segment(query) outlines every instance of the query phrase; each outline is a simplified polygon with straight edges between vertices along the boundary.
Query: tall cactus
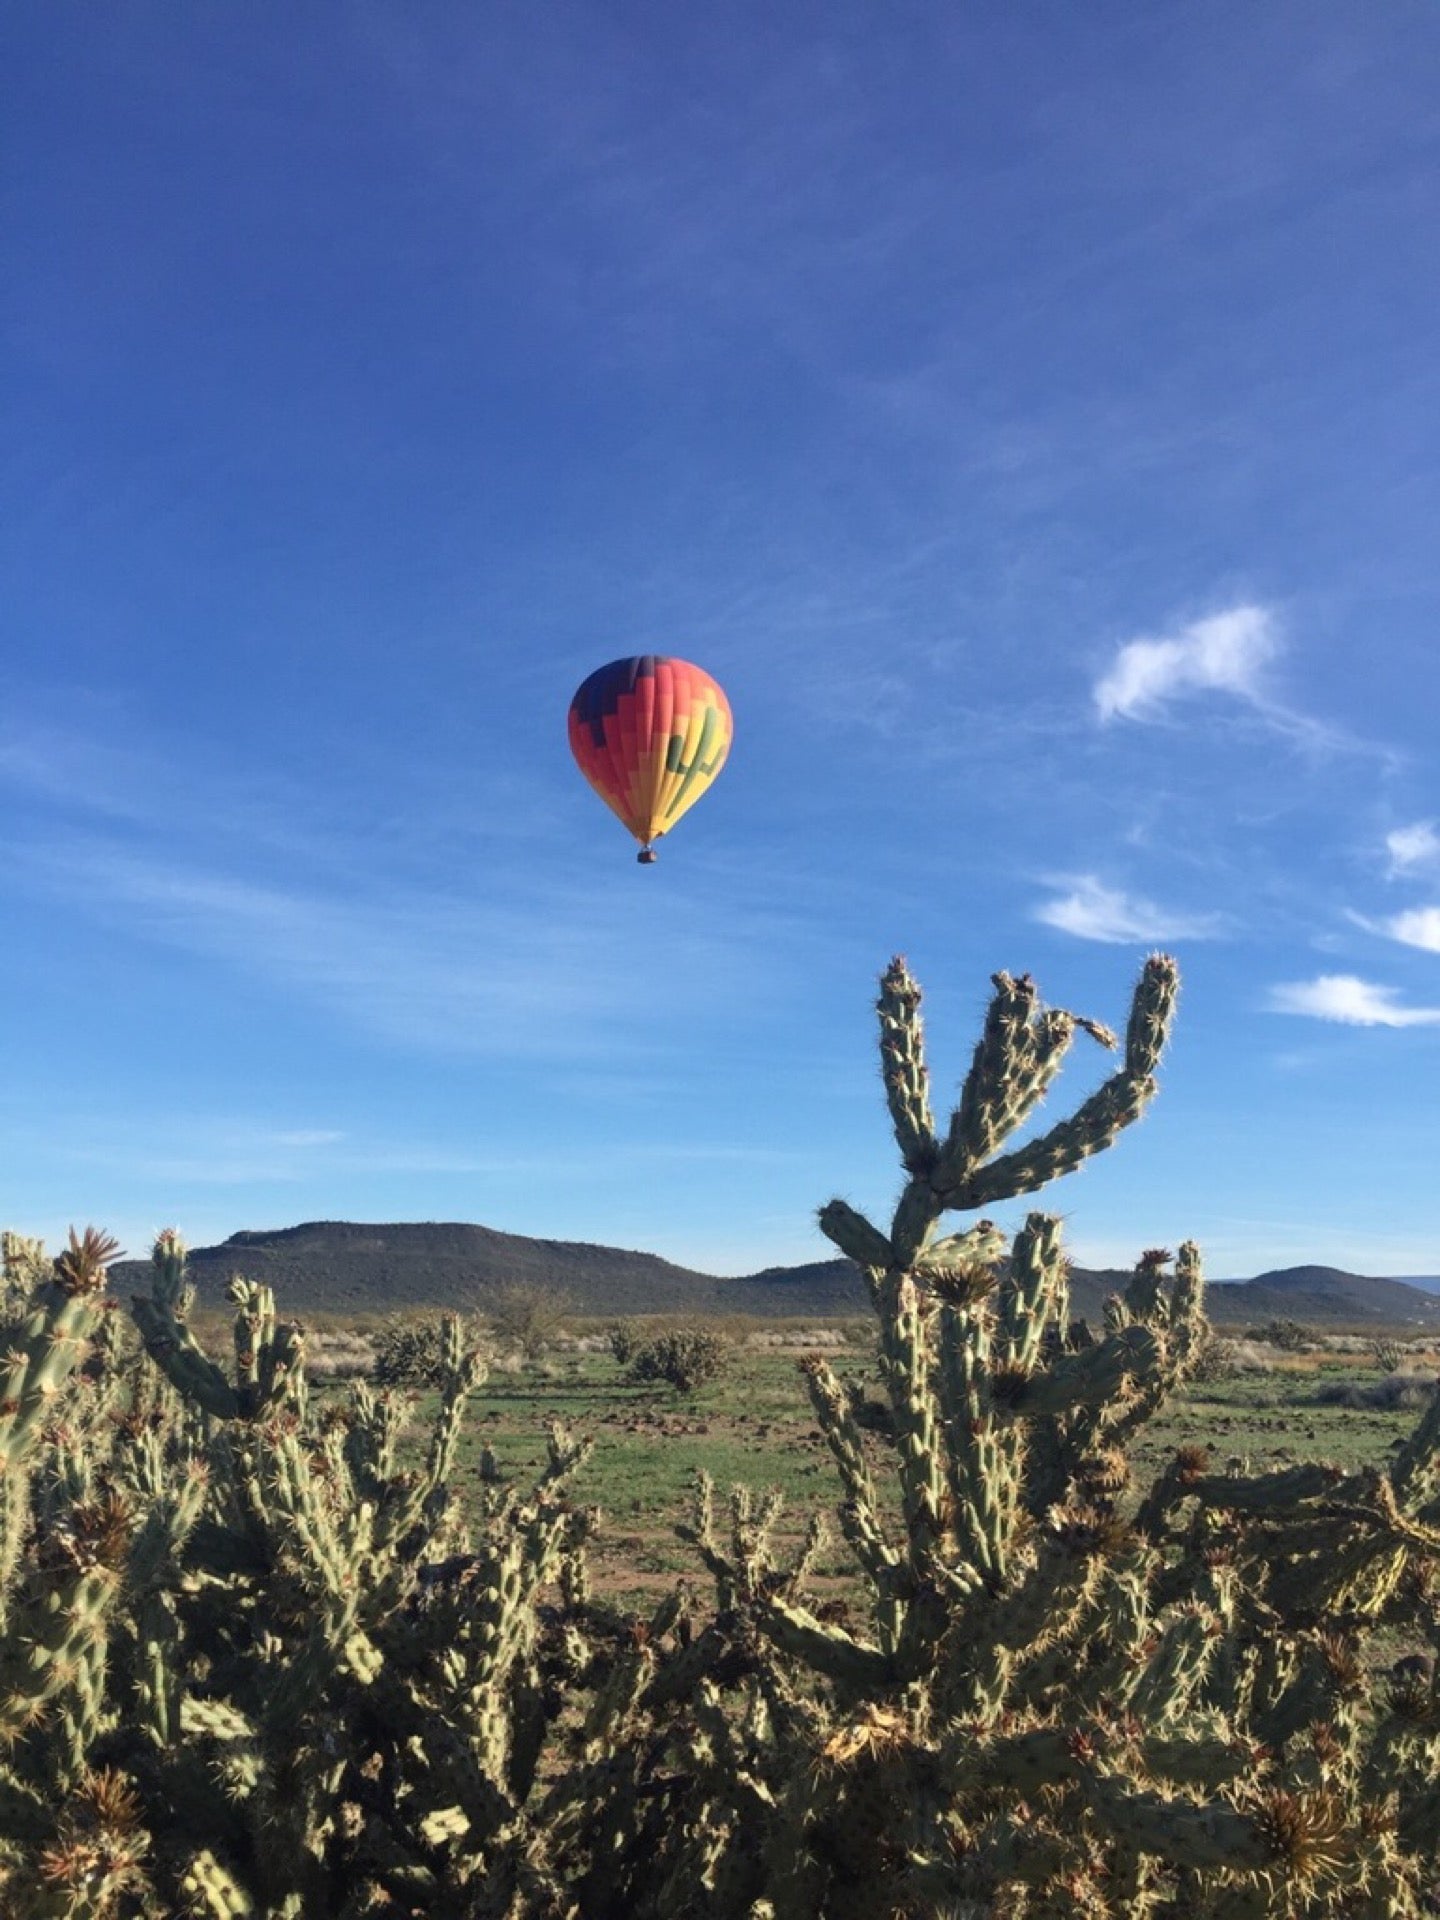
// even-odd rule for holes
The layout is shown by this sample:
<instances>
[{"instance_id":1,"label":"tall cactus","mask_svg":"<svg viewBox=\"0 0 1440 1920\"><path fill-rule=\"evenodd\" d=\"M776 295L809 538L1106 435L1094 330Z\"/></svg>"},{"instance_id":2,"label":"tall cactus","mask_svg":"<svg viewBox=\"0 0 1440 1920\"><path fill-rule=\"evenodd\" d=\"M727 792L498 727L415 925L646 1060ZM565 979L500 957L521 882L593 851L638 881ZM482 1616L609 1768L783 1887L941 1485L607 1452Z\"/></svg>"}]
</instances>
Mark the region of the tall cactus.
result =
<instances>
[{"instance_id":1,"label":"tall cactus","mask_svg":"<svg viewBox=\"0 0 1440 1920\"><path fill-rule=\"evenodd\" d=\"M840 1525L869 1592L869 1623L855 1626L806 1605L803 1563L779 1566L768 1547L776 1510L736 1494L723 1536L707 1489L689 1534L716 1580L719 1625L743 1699L730 1716L734 1790L695 1763L668 1803L674 1831L712 1833L756 1914L838 1920L880 1913L1262 1915L1414 1914L1436 1866L1440 1709L1433 1664L1418 1663L1392 1688L1379 1723L1366 1710L1361 1644L1372 1627L1404 1621L1440 1647L1440 1619L1426 1573L1440 1555L1440 1411L1431 1408L1386 1475L1313 1468L1251 1479L1211 1473L1204 1451L1185 1450L1148 1490L1132 1490L1128 1453L1138 1433L1185 1377L1205 1328L1199 1250L1147 1252L1095 1331L1073 1320L1058 1218L1031 1212L1008 1250L988 1219L940 1238L940 1217L1029 1193L1112 1143L1151 1101L1178 989L1174 962L1153 956L1136 988L1119 1069L1076 1112L1018 1147L1006 1145L1046 1091L1077 1031L1115 1047L1103 1025L1041 1006L1031 981L1000 974L968 1076L943 1134L933 1118L917 986L899 959L883 975L878 1007L884 1091L907 1180L887 1231L836 1199L820 1210L821 1229L862 1268L878 1316L882 1403L866 1402L819 1357L804 1362L804 1381L841 1479ZM628 1910L659 1915L664 1906L637 1863Z\"/></svg>"}]
</instances>

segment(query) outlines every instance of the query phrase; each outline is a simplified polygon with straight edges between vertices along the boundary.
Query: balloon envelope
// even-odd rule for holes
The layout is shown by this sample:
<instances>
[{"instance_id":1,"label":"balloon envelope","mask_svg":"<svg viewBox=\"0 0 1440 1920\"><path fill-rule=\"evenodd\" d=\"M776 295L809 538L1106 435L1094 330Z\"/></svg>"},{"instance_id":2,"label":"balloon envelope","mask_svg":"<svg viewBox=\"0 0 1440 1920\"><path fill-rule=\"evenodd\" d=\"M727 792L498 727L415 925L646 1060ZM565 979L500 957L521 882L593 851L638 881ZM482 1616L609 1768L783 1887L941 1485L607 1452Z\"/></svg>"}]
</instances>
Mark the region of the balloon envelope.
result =
<instances>
[{"instance_id":1,"label":"balloon envelope","mask_svg":"<svg viewBox=\"0 0 1440 1920\"><path fill-rule=\"evenodd\" d=\"M646 850L707 791L728 756L733 730L732 712L724 692L710 675L691 663L670 656L642 655L616 660L592 673L576 692L568 713L571 750L587 780Z\"/></svg>"}]
</instances>

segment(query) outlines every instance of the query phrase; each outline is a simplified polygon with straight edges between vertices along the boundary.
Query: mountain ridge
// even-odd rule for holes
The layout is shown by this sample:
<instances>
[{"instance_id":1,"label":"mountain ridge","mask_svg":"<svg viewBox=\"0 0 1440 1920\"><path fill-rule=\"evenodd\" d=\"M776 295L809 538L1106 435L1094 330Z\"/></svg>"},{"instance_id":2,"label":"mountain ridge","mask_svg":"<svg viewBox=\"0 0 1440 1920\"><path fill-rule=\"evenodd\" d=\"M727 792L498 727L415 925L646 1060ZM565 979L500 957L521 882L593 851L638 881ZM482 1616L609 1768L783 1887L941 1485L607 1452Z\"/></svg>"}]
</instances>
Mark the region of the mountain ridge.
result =
<instances>
[{"instance_id":1,"label":"mountain ridge","mask_svg":"<svg viewBox=\"0 0 1440 1920\"><path fill-rule=\"evenodd\" d=\"M240 1230L218 1245L191 1250L190 1269L203 1307L220 1306L225 1283L235 1274L273 1286L280 1311L358 1313L445 1307L482 1311L487 1297L506 1285L539 1286L564 1295L575 1315L678 1314L814 1318L860 1315L870 1311L863 1277L851 1261L835 1258L730 1277L702 1273L643 1250L512 1234L474 1223L310 1221L284 1228ZM1360 1275L1313 1263L1268 1271L1248 1281L1215 1282L1208 1295L1211 1318L1221 1326L1251 1325L1276 1317L1347 1326L1440 1326L1440 1298L1405 1280ZM1126 1284L1123 1270L1072 1269L1072 1311L1098 1321L1105 1295ZM125 1260L112 1269L118 1285L144 1287L149 1263Z\"/></svg>"}]
</instances>

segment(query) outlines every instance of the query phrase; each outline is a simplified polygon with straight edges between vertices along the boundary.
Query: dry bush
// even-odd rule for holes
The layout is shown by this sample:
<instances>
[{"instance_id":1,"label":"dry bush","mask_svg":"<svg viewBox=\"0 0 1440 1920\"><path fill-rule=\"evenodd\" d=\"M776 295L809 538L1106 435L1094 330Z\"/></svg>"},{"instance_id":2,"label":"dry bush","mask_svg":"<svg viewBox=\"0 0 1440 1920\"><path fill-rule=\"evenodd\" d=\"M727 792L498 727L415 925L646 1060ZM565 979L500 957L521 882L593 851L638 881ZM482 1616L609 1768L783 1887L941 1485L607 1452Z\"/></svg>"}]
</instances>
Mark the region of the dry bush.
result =
<instances>
[{"instance_id":1,"label":"dry bush","mask_svg":"<svg viewBox=\"0 0 1440 1920\"><path fill-rule=\"evenodd\" d=\"M350 1379L369 1376L375 1366L376 1352L373 1341L365 1335L338 1330L319 1330L311 1333L307 1338L304 1363L307 1376L314 1381Z\"/></svg>"},{"instance_id":2,"label":"dry bush","mask_svg":"<svg viewBox=\"0 0 1440 1920\"><path fill-rule=\"evenodd\" d=\"M1235 1358L1236 1342L1219 1336L1212 1327L1205 1333L1191 1362L1188 1376L1191 1384L1208 1385L1230 1378L1238 1369Z\"/></svg>"},{"instance_id":3,"label":"dry bush","mask_svg":"<svg viewBox=\"0 0 1440 1920\"><path fill-rule=\"evenodd\" d=\"M847 1343L846 1331L835 1327L819 1326L814 1328L789 1328L773 1331L755 1331L746 1335L743 1344L747 1349L781 1351L833 1349L843 1348Z\"/></svg>"},{"instance_id":4,"label":"dry bush","mask_svg":"<svg viewBox=\"0 0 1440 1920\"><path fill-rule=\"evenodd\" d=\"M527 1360L537 1361L562 1332L568 1304L563 1294L547 1286L516 1284L501 1287L484 1301L483 1311L496 1341L502 1348L519 1351Z\"/></svg>"},{"instance_id":5,"label":"dry bush","mask_svg":"<svg viewBox=\"0 0 1440 1920\"><path fill-rule=\"evenodd\" d=\"M1285 1352L1296 1353L1306 1352L1320 1344L1319 1337L1314 1335L1308 1327L1294 1319L1276 1317L1260 1326L1248 1329L1245 1338L1253 1342L1263 1343Z\"/></svg>"},{"instance_id":6,"label":"dry bush","mask_svg":"<svg viewBox=\"0 0 1440 1920\"><path fill-rule=\"evenodd\" d=\"M1440 1381L1415 1372L1396 1371L1377 1381L1364 1382L1346 1381L1328 1383L1318 1389L1314 1396L1315 1403L1371 1411L1413 1411L1424 1407L1435 1394Z\"/></svg>"},{"instance_id":7,"label":"dry bush","mask_svg":"<svg viewBox=\"0 0 1440 1920\"><path fill-rule=\"evenodd\" d=\"M1238 1338L1224 1341L1230 1366L1233 1372L1252 1373L1270 1373L1278 1370L1281 1365L1280 1350L1270 1345L1257 1342L1247 1338Z\"/></svg>"}]
</instances>

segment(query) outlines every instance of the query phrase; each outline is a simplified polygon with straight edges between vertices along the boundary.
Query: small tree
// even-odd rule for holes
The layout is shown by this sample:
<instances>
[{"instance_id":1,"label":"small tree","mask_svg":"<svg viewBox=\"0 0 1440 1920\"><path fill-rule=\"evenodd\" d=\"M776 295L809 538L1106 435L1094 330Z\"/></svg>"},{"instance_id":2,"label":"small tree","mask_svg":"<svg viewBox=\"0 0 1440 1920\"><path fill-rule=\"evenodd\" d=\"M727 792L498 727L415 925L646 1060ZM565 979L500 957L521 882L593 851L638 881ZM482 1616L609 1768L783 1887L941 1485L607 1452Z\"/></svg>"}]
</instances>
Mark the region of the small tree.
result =
<instances>
[{"instance_id":1,"label":"small tree","mask_svg":"<svg viewBox=\"0 0 1440 1920\"><path fill-rule=\"evenodd\" d=\"M517 1350L529 1361L538 1360L563 1326L568 1306L565 1296L549 1286L515 1283L501 1287L486 1305L484 1312L496 1340L501 1346Z\"/></svg>"}]
</instances>

